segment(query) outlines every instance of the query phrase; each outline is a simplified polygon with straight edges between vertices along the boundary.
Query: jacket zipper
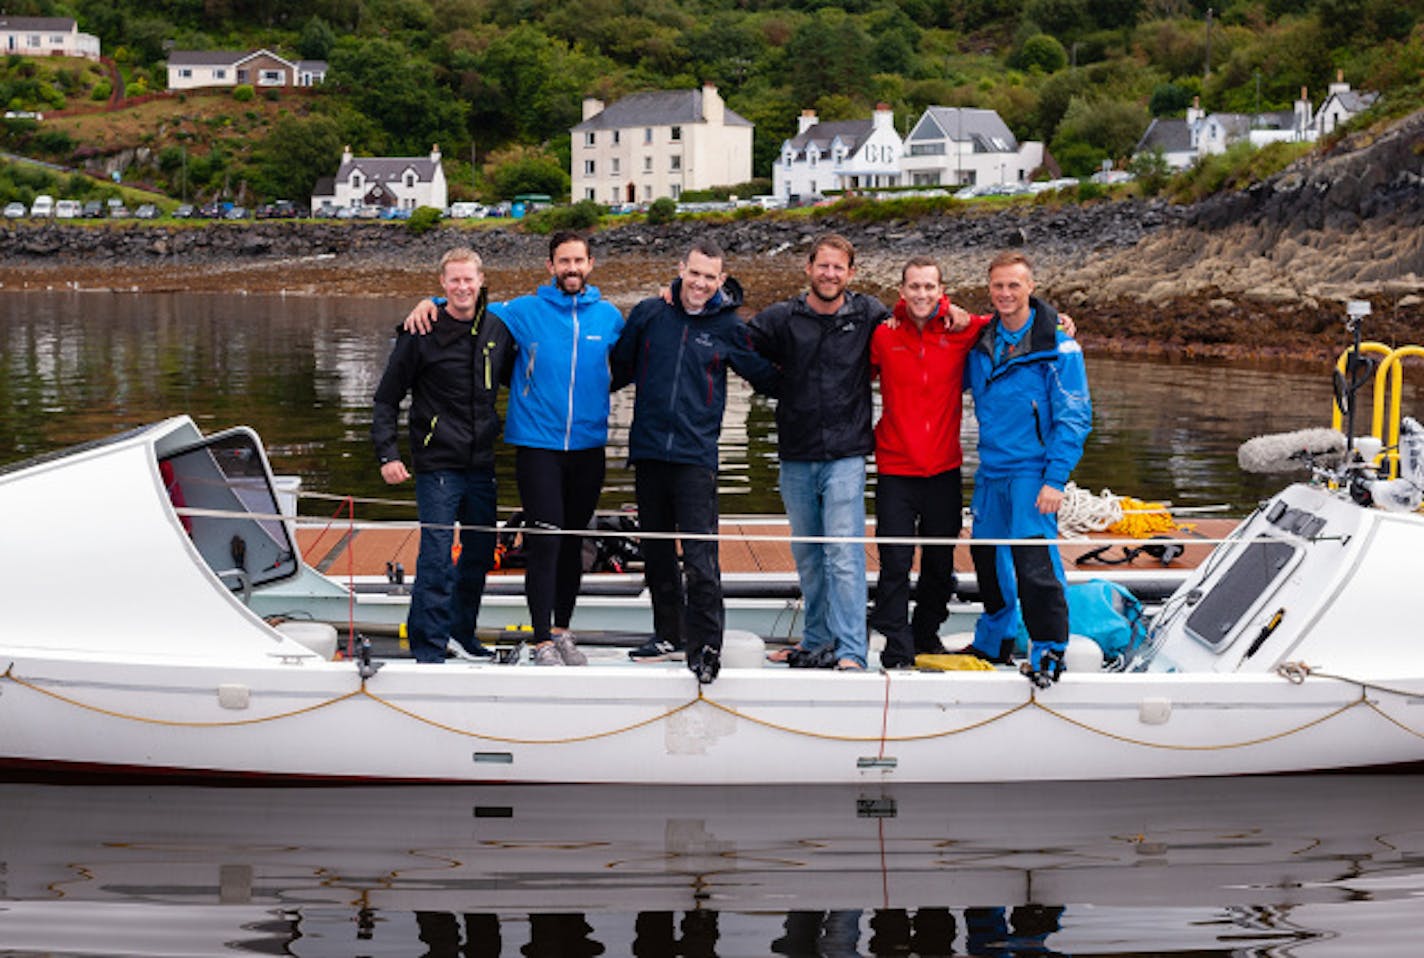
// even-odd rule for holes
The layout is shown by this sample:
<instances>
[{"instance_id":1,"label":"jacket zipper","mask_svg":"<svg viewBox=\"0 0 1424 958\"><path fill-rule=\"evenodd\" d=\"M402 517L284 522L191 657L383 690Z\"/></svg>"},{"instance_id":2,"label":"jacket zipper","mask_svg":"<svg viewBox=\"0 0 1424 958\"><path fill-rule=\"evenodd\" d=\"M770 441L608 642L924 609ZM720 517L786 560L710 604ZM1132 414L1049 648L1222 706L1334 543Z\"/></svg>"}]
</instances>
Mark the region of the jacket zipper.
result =
<instances>
[{"instance_id":1,"label":"jacket zipper","mask_svg":"<svg viewBox=\"0 0 1424 958\"><path fill-rule=\"evenodd\" d=\"M1041 447L1044 445L1044 439L1039 419L1039 409L1037 401L1033 399L1032 404L1032 411L1036 437Z\"/></svg>"},{"instance_id":2,"label":"jacket zipper","mask_svg":"<svg viewBox=\"0 0 1424 958\"><path fill-rule=\"evenodd\" d=\"M577 307L577 299L575 299L572 311L573 337L568 392L568 409L566 417L566 426L563 447L565 451L569 450L571 443L571 436L574 408L574 400L580 331Z\"/></svg>"},{"instance_id":3,"label":"jacket zipper","mask_svg":"<svg viewBox=\"0 0 1424 958\"><path fill-rule=\"evenodd\" d=\"M690 327L684 323L677 353L672 386L669 392L669 401L668 405L669 417L669 426L664 450L671 451L675 429L675 413L678 384L681 375L686 341Z\"/></svg>"},{"instance_id":4,"label":"jacket zipper","mask_svg":"<svg viewBox=\"0 0 1424 958\"><path fill-rule=\"evenodd\" d=\"M422 445L428 447L432 441L434 432L439 418L438 414L431 417L429 428L426 436Z\"/></svg>"}]
</instances>

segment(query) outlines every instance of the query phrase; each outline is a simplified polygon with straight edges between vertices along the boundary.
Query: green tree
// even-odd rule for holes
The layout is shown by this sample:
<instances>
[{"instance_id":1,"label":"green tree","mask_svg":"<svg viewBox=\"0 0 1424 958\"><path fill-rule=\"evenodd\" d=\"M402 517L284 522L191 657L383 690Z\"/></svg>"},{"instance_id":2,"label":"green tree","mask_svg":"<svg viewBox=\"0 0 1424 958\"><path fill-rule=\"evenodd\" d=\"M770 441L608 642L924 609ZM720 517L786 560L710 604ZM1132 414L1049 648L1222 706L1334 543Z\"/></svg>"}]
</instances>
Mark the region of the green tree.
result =
<instances>
[{"instance_id":1,"label":"green tree","mask_svg":"<svg viewBox=\"0 0 1424 958\"><path fill-rule=\"evenodd\" d=\"M1088 145L1102 157L1113 159L1129 155L1139 140L1147 125L1146 110L1137 104L1113 100L1074 97L1070 103L1052 141L1052 152L1061 159L1076 144Z\"/></svg>"},{"instance_id":2,"label":"green tree","mask_svg":"<svg viewBox=\"0 0 1424 958\"><path fill-rule=\"evenodd\" d=\"M526 141L540 141L565 134L580 118L580 106L584 91L593 79L586 60L571 53L565 45L548 37L536 26L524 24L491 41L480 63L482 87L473 102L475 128L493 128L505 131L514 138Z\"/></svg>"},{"instance_id":3,"label":"green tree","mask_svg":"<svg viewBox=\"0 0 1424 958\"><path fill-rule=\"evenodd\" d=\"M387 40L353 40L345 37L332 53L328 83L353 96L357 108L385 131L389 140L388 149L400 151L400 155L419 155L428 152L433 144L444 143L447 150L453 150L468 140L465 125L467 105L438 85L432 65L400 44Z\"/></svg>"},{"instance_id":4,"label":"green tree","mask_svg":"<svg viewBox=\"0 0 1424 958\"><path fill-rule=\"evenodd\" d=\"M557 198L569 194L570 178L565 167L555 156L541 149L529 147L513 147L492 154L484 169L484 178L497 199L508 199L522 193L543 193Z\"/></svg>"},{"instance_id":5,"label":"green tree","mask_svg":"<svg viewBox=\"0 0 1424 958\"><path fill-rule=\"evenodd\" d=\"M286 198L303 201L310 196L317 178L333 175L338 168L344 144L342 127L336 119L321 114L304 118L288 115L277 120L270 133L256 151L257 185L260 192L269 198Z\"/></svg>"},{"instance_id":6,"label":"green tree","mask_svg":"<svg viewBox=\"0 0 1424 958\"><path fill-rule=\"evenodd\" d=\"M1017 69L1053 74L1067 65L1068 57L1063 45L1055 38L1046 34L1038 33L1027 38L1010 62Z\"/></svg>"},{"instance_id":7,"label":"green tree","mask_svg":"<svg viewBox=\"0 0 1424 958\"><path fill-rule=\"evenodd\" d=\"M299 37L297 47L301 56L306 59L324 60L328 57L336 42L336 34L328 24L321 17L311 17L304 26Z\"/></svg>"},{"instance_id":8,"label":"green tree","mask_svg":"<svg viewBox=\"0 0 1424 958\"><path fill-rule=\"evenodd\" d=\"M1149 103L1149 113L1154 117L1170 116L1182 113L1192 102L1194 90L1186 85L1174 83L1165 83L1154 86Z\"/></svg>"},{"instance_id":9,"label":"green tree","mask_svg":"<svg viewBox=\"0 0 1424 958\"><path fill-rule=\"evenodd\" d=\"M1128 169L1132 172L1143 195L1148 196L1155 196L1164 189L1171 176L1171 169L1161 148L1156 146L1152 150L1136 155L1130 163Z\"/></svg>"},{"instance_id":10,"label":"green tree","mask_svg":"<svg viewBox=\"0 0 1424 958\"><path fill-rule=\"evenodd\" d=\"M819 96L837 93L861 97L868 91L872 64L869 55L871 45L868 37L854 19L837 9L822 9L797 29L786 45L786 57L790 70L790 86L794 100L803 103L814 102Z\"/></svg>"}]
</instances>

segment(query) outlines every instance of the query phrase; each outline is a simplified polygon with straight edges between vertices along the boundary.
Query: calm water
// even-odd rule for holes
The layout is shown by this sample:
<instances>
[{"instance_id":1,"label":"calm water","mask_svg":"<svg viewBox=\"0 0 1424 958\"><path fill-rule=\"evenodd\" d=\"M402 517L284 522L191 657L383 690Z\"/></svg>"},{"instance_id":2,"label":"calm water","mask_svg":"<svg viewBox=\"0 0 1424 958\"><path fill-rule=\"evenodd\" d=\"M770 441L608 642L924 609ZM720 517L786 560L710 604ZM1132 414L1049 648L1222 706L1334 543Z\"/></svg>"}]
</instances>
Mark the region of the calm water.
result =
<instances>
[{"instance_id":1,"label":"calm water","mask_svg":"<svg viewBox=\"0 0 1424 958\"><path fill-rule=\"evenodd\" d=\"M1150 783L819 789L691 789L511 787L305 790L0 786L0 953L61 955L540 956L983 955L1353 956L1413 954L1424 882L1424 777L1333 776Z\"/></svg>"},{"instance_id":2,"label":"calm water","mask_svg":"<svg viewBox=\"0 0 1424 958\"><path fill-rule=\"evenodd\" d=\"M311 956L642 955L1114 954L1195 956L1413 954L1424 884L1424 778L1336 778L1021 788L738 790L229 790L0 786L0 954L201 956L251 953ZM369 399L386 358L390 330L409 298L288 298L269 296L52 292L0 295L0 462L9 462L170 415L191 414L205 430L248 423L265 437L276 471L302 475L306 490L386 498L367 441ZM1240 513L1278 484L1238 473L1234 449L1243 438L1328 422L1329 381L1316 370L1101 359L1089 354L1096 427L1077 479L1081 486L1189 505L1227 503ZM742 392L730 403L723 449L724 512L776 512L774 426L769 405ZM624 306L646 291L647 279L598 277ZM619 467L631 397L617 396L611 462ZM612 508L632 499L629 475L615 467L603 503ZM329 515L335 504L308 499L303 512ZM363 505L364 516L410 513ZM508 461L502 495L515 505Z\"/></svg>"},{"instance_id":3,"label":"calm water","mask_svg":"<svg viewBox=\"0 0 1424 958\"><path fill-rule=\"evenodd\" d=\"M168 416L187 413L206 430L237 424L253 425L265 439L276 471L302 475L307 490L364 497L389 497L374 465L368 438L369 402L389 350L390 332L411 299L53 292L0 294L0 464ZM1167 363L1090 356L1089 370L1095 405L1095 427L1076 480L1081 487L1188 505L1229 503L1238 514L1275 489L1279 482L1242 475L1234 463L1237 444L1255 435L1329 423L1329 379L1318 371L1185 362ZM723 512L778 512L773 407L736 381L727 415L722 450ZM632 392L614 396L609 478L602 505L615 508L632 500L631 475L622 467ZM510 455L500 468L504 505L516 505ZM609 282L614 300L629 305L648 287L621 289ZM966 419L965 446L973 466L974 422ZM326 504L307 502L302 511L320 515ZM389 515L389 510L367 508L367 516ZM407 488L396 497L414 498Z\"/></svg>"}]
</instances>

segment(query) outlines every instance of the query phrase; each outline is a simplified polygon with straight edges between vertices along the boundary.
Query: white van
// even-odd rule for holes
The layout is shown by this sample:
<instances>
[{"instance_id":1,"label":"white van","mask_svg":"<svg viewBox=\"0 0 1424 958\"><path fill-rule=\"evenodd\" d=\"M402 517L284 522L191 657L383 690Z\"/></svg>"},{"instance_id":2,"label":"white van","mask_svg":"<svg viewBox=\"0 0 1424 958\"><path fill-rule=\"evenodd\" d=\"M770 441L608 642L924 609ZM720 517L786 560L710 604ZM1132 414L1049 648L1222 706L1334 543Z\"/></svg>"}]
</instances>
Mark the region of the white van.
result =
<instances>
[{"instance_id":1,"label":"white van","mask_svg":"<svg viewBox=\"0 0 1424 958\"><path fill-rule=\"evenodd\" d=\"M472 218L478 218L485 216L485 209L481 204L474 202L461 202L452 203L449 210L449 217L453 219Z\"/></svg>"},{"instance_id":2,"label":"white van","mask_svg":"<svg viewBox=\"0 0 1424 958\"><path fill-rule=\"evenodd\" d=\"M82 213L82 205L79 201L71 200L60 200L55 203L54 214L56 218L79 218Z\"/></svg>"},{"instance_id":3,"label":"white van","mask_svg":"<svg viewBox=\"0 0 1424 958\"><path fill-rule=\"evenodd\" d=\"M47 218L54 215L54 200L52 196L43 194L36 197L32 205L30 212L31 217L36 218L44 217Z\"/></svg>"}]
</instances>

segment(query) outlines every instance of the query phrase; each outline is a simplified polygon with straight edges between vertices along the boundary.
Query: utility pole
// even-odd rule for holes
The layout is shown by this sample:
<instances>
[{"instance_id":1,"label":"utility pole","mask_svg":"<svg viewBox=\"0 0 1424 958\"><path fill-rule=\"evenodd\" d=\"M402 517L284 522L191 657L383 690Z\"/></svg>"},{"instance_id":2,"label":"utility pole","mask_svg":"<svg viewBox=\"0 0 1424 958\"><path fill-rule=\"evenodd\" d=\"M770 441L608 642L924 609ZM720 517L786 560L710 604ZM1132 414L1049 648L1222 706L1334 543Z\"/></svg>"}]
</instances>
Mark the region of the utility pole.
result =
<instances>
[{"instance_id":1,"label":"utility pole","mask_svg":"<svg viewBox=\"0 0 1424 958\"><path fill-rule=\"evenodd\" d=\"M1204 79L1209 77L1211 70L1211 32L1213 17L1213 8L1208 8L1206 15L1205 65L1204 74Z\"/></svg>"}]
</instances>

